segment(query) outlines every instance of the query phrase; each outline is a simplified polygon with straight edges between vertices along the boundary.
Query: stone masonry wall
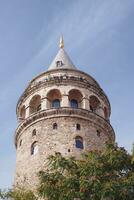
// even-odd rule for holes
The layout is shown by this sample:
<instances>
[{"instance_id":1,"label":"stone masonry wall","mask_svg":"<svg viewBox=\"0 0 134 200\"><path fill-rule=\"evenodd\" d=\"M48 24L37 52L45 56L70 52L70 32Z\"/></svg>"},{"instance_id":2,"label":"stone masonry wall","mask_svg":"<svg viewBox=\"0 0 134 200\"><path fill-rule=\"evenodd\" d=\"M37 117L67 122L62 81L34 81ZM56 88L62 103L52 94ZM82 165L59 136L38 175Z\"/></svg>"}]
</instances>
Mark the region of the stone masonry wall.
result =
<instances>
[{"instance_id":1,"label":"stone masonry wall","mask_svg":"<svg viewBox=\"0 0 134 200\"><path fill-rule=\"evenodd\" d=\"M19 120L19 124L15 133L15 143L17 151L16 165L15 184L23 185L30 188L35 188L38 183L37 173L41 170L46 170L46 165L47 157L56 152L60 152L64 156L75 156L76 158L80 158L81 153L96 149L101 150L107 141L115 139L114 131L111 126L109 119L111 111L109 100L97 82L90 76L78 70L64 70L54 70L42 74L34 79L29 85L19 100L17 107L17 115ZM49 92L55 89L55 94L60 93L60 108L52 108L52 104L51 100L48 96ZM40 100L40 110L35 109L35 112L30 112L31 107L30 101L36 96L38 96ZM72 108L70 105L70 90L74 90L73 98L78 100L78 108ZM90 97L95 96L99 102L99 104L94 111L91 107ZM75 139L79 135L83 141L84 149L76 148L76 144ZM35 142L38 149L36 155L31 155L31 147ZM57 129L53 129L53 124L57 123ZM77 129L77 124L80 124L80 130ZM36 130L36 134L33 135L33 130ZM107 113L103 112L107 109Z\"/></svg>"},{"instance_id":2,"label":"stone masonry wall","mask_svg":"<svg viewBox=\"0 0 134 200\"><path fill-rule=\"evenodd\" d=\"M109 131L111 130L106 130L102 122L101 126L95 123L90 120L81 119L81 117L53 117L53 118L41 120L32 124L22 132L17 144L17 154L16 183L20 183L24 181L31 187L32 186L34 188L38 182L36 176L37 172L41 169L45 169L45 162L47 157L55 152L61 152L63 156L75 156L79 159L81 152L87 151L95 149L101 150L104 146L105 142L109 140ZM82 150L75 147L75 136L79 136L83 137L84 149ZM31 144L37 140L38 146L38 153L35 155L31 155ZM53 123L57 123L57 129L53 131ZM80 124L80 130L76 130L76 124ZM32 137L32 133L35 128L36 130L36 135ZM100 133L100 136L97 135L97 129ZM21 145L19 144L21 140Z\"/></svg>"}]
</instances>

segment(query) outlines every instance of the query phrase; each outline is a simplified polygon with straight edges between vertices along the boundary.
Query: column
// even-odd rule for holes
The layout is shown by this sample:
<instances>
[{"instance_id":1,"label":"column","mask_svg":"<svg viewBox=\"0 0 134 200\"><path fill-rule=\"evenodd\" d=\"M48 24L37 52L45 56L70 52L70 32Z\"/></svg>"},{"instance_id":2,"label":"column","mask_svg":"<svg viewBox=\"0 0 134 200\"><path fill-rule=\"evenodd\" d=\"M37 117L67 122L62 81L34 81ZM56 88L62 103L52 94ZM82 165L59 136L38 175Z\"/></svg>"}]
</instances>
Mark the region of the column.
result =
<instances>
[{"instance_id":1,"label":"column","mask_svg":"<svg viewBox=\"0 0 134 200\"><path fill-rule=\"evenodd\" d=\"M61 107L70 107L69 102L68 95L67 94L63 94L61 102Z\"/></svg>"},{"instance_id":2,"label":"column","mask_svg":"<svg viewBox=\"0 0 134 200\"><path fill-rule=\"evenodd\" d=\"M84 97L83 100L83 109L89 110L89 99L86 97Z\"/></svg>"},{"instance_id":3,"label":"column","mask_svg":"<svg viewBox=\"0 0 134 200\"><path fill-rule=\"evenodd\" d=\"M104 117L104 112L103 107L99 106L96 111L97 114L103 117Z\"/></svg>"},{"instance_id":4,"label":"column","mask_svg":"<svg viewBox=\"0 0 134 200\"><path fill-rule=\"evenodd\" d=\"M47 104L48 100L47 97L45 97L41 99L41 110L49 109L48 108L48 102Z\"/></svg>"},{"instance_id":5,"label":"column","mask_svg":"<svg viewBox=\"0 0 134 200\"><path fill-rule=\"evenodd\" d=\"M29 117L30 115L30 106L28 104L25 109L25 118Z\"/></svg>"}]
</instances>

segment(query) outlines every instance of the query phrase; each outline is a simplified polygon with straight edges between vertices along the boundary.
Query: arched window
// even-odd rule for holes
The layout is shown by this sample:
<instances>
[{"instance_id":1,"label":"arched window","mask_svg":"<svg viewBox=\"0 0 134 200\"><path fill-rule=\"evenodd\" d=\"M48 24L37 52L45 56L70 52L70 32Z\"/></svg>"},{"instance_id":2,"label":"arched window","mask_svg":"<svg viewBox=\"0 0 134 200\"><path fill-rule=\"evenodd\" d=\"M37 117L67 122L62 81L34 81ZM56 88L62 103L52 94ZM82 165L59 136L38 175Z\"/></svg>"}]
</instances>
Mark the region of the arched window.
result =
<instances>
[{"instance_id":1,"label":"arched window","mask_svg":"<svg viewBox=\"0 0 134 200\"><path fill-rule=\"evenodd\" d=\"M83 143L83 138L79 136L78 135L75 139L75 144L76 148L83 149L84 148Z\"/></svg>"},{"instance_id":2,"label":"arched window","mask_svg":"<svg viewBox=\"0 0 134 200\"><path fill-rule=\"evenodd\" d=\"M81 128L80 124L76 124L76 130L80 130Z\"/></svg>"},{"instance_id":3,"label":"arched window","mask_svg":"<svg viewBox=\"0 0 134 200\"><path fill-rule=\"evenodd\" d=\"M97 136L100 137L100 133L102 133L98 130L95 132L97 132Z\"/></svg>"},{"instance_id":4,"label":"arched window","mask_svg":"<svg viewBox=\"0 0 134 200\"><path fill-rule=\"evenodd\" d=\"M36 134L36 130L35 128L32 132L32 136L35 136Z\"/></svg>"},{"instance_id":5,"label":"arched window","mask_svg":"<svg viewBox=\"0 0 134 200\"><path fill-rule=\"evenodd\" d=\"M38 146L37 142L34 142L31 146L31 155L36 155L38 152Z\"/></svg>"},{"instance_id":6,"label":"arched window","mask_svg":"<svg viewBox=\"0 0 134 200\"><path fill-rule=\"evenodd\" d=\"M50 90L47 95L47 108L59 108L60 107L61 97L62 99L60 91L57 89L52 89L54 90Z\"/></svg>"},{"instance_id":7,"label":"arched window","mask_svg":"<svg viewBox=\"0 0 134 200\"><path fill-rule=\"evenodd\" d=\"M33 97L30 102L29 107L30 105L30 114L32 114L33 113L41 110L41 96L40 95L37 95L33 96Z\"/></svg>"},{"instance_id":8,"label":"arched window","mask_svg":"<svg viewBox=\"0 0 134 200\"><path fill-rule=\"evenodd\" d=\"M53 125L53 129L57 129L58 128L57 123L54 123Z\"/></svg>"},{"instance_id":9,"label":"arched window","mask_svg":"<svg viewBox=\"0 0 134 200\"><path fill-rule=\"evenodd\" d=\"M98 107L99 109L100 102L96 96L92 95L91 97L90 95L90 101L89 99L90 105L90 110L93 112L97 111Z\"/></svg>"},{"instance_id":10,"label":"arched window","mask_svg":"<svg viewBox=\"0 0 134 200\"><path fill-rule=\"evenodd\" d=\"M82 108L82 101L83 97L80 91L76 89L73 89L69 91L69 96L68 97L70 102L70 106L73 108Z\"/></svg>"},{"instance_id":11,"label":"arched window","mask_svg":"<svg viewBox=\"0 0 134 200\"><path fill-rule=\"evenodd\" d=\"M60 100L58 99L54 99L52 102L52 107L55 108L59 108L60 106Z\"/></svg>"},{"instance_id":12,"label":"arched window","mask_svg":"<svg viewBox=\"0 0 134 200\"><path fill-rule=\"evenodd\" d=\"M73 99L70 101L70 106L73 108L78 108L78 104L77 100Z\"/></svg>"}]
</instances>

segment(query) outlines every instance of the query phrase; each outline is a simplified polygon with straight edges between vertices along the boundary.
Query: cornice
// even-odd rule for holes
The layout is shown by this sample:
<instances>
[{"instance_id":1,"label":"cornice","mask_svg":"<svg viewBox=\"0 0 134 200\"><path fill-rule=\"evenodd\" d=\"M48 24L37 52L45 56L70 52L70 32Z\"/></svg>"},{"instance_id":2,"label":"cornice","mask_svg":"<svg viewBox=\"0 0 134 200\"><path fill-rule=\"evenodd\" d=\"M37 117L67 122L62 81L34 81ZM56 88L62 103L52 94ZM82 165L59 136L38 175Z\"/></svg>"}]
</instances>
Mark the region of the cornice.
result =
<instances>
[{"instance_id":1,"label":"cornice","mask_svg":"<svg viewBox=\"0 0 134 200\"><path fill-rule=\"evenodd\" d=\"M110 131L110 138L116 139L115 138L115 134L113 129L110 123L102 117L88 110L82 109L75 109L68 107L64 107L56 109L54 108L46 110L43 110L39 112L37 112L33 114L27 118L22 122L21 122L16 130L15 135L15 144L17 148L17 143L18 137L23 130L29 126L30 126L34 123L38 121L50 118L59 117L77 117L79 118L88 120L93 122L97 122L97 124L104 124L105 128L108 128Z\"/></svg>"}]
</instances>

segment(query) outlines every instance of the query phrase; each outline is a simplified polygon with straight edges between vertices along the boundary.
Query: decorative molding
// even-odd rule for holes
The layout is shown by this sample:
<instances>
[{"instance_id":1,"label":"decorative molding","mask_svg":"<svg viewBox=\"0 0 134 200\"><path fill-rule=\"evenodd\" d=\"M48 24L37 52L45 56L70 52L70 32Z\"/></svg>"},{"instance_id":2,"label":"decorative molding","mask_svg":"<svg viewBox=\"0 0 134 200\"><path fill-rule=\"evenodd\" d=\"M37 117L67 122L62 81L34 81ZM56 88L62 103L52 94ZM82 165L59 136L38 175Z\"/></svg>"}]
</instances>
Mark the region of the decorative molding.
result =
<instances>
[{"instance_id":1,"label":"decorative molding","mask_svg":"<svg viewBox=\"0 0 134 200\"><path fill-rule=\"evenodd\" d=\"M34 113L19 124L18 128L16 129L15 138L15 144L17 147L17 142L19 134L23 131L22 130L34 122L43 118L44 119L58 117L62 117L66 116L71 117L76 117L81 118L92 121L94 122L95 120L98 124L102 124L103 123L106 129L110 130L110 131L113 135L110 136L113 138L115 138L115 134L113 129L109 122L102 117L95 113L88 110L82 109L81 108L75 109L68 107L62 107L57 109L53 108L49 109L36 112L37 113Z\"/></svg>"}]
</instances>

